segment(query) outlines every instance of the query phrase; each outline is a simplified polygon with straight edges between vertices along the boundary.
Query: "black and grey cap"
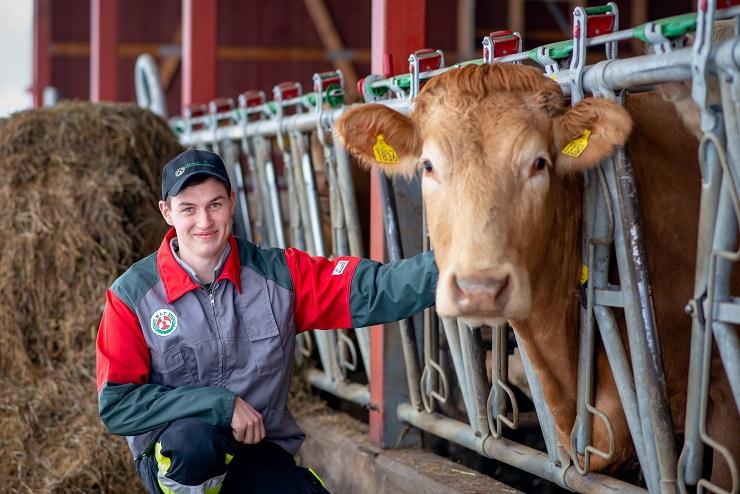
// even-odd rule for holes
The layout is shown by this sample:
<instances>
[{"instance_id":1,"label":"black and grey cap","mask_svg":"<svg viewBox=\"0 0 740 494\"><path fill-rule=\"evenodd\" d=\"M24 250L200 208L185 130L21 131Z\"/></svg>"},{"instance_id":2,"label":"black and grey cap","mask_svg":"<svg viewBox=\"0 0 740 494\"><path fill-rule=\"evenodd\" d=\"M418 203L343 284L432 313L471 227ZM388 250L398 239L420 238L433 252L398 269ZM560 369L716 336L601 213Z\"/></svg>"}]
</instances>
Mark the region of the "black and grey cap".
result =
<instances>
[{"instance_id":1,"label":"black and grey cap","mask_svg":"<svg viewBox=\"0 0 740 494\"><path fill-rule=\"evenodd\" d=\"M162 172L162 200L166 200L168 196L176 196L180 191L185 182L197 175L210 175L217 179L226 185L228 191L231 192L231 187L230 180L222 159L216 154L205 150L188 150L176 156L165 165Z\"/></svg>"}]
</instances>

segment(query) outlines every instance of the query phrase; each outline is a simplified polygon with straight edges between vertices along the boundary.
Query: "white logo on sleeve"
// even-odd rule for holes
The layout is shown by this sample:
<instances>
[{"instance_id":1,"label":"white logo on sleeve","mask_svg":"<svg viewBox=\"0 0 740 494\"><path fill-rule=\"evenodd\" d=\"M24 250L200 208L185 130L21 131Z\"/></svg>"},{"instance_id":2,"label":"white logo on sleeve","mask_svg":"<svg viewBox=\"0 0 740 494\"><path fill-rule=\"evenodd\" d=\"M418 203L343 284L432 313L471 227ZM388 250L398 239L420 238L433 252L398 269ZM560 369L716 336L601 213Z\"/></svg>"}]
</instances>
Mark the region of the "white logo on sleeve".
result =
<instances>
[{"instance_id":1,"label":"white logo on sleeve","mask_svg":"<svg viewBox=\"0 0 740 494\"><path fill-rule=\"evenodd\" d=\"M349 263L349 261L345 260L340 260L336 265L332 273L333 276L341 275Z\"/></svg>"}]
</instances>

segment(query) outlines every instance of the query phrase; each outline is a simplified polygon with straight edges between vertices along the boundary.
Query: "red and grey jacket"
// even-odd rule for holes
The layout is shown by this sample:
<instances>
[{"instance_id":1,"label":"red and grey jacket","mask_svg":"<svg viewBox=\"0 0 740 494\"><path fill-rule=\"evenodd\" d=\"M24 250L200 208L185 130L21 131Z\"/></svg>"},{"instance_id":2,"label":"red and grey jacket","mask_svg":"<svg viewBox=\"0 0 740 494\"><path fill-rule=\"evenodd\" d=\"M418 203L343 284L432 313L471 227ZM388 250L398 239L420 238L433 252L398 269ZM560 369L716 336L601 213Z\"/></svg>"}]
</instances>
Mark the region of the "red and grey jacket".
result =
<instances>
[{"instance_id":1,"label":"red and grey jacket","mask_svg":"<svg viewBox=\"0 0 740 494\"><path fill-rule=\"evenodd\" d=\"M361 327L403 319L433 304L438 271L430 252L385 265L369 260L345 256L330 260L293 249L264 249L231 237L229 254L219 276L208 290L194 281L174 257L169 241L176 236L171 229L157 251L133 265L107 290L107 299L97 338L97 381L100 417L110 432L127 437L135 458L145 451L163 425L180 418L197 417L230 430L234 399L238 395L262 414L268 439L295 455L304 437L287 408L296 334L306 330Z\"/></svg>"}]
</instances>

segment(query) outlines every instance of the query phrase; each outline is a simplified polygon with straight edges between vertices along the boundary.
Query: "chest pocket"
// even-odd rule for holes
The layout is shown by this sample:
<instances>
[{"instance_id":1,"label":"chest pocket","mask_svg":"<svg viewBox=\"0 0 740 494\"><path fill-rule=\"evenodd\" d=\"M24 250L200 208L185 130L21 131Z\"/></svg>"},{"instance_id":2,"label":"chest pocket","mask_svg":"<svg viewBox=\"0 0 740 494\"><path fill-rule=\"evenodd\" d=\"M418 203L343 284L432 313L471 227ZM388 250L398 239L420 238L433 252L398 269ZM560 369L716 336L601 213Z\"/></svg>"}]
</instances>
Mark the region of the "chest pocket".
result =
<instances>
[{"instance_id":1,"label":"chest pocket","mask_svg":"<svg viewBox=\"0 0 740 494\"><path fill-rule=\"evenodd\" d=\"M178 348L165 354L159 354L151 353L151 368L149 382L174 387L188 385L196 385L197 381L194 376L191 370L187 365L181 349Z\"/></svg>"},{"instance_id":2,"label":"chest pocket","mask_svg":"<svg viewBox=\"0 0 740 494\"><path fill-rule=\"evenodd\" d=\"M278 371L284 367L284 360L281 336L273 313L265 282L262 280L262 290L252 290L242 296L239 305L242 328L250 342L252 350L250 358L255 361L259 375L268 375Z\"/></svg>"}]
</instances>

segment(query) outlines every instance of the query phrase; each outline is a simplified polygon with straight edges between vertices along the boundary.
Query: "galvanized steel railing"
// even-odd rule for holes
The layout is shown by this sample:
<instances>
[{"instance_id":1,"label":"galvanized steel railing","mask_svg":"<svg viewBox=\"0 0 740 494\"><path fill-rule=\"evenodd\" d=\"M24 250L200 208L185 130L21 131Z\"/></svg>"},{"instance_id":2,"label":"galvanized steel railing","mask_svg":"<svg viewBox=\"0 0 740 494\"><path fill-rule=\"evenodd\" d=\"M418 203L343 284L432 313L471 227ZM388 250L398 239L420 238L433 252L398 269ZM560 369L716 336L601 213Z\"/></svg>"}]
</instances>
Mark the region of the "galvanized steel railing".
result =
<instances>
[{"instance_id":1,"label":"galvanized steel railing","mask_svg":"<svg viewBox=\"0 0 740 494\"><path fill-rule=\"evenodd\" d=\"M652 22L619 32L617 4L574 10L574 39L522 52L519 34L501 31L484 38L483 58L445 67L441 51L423 50L410 55L410 73L388 78L369 76L362 81L364 100L382 103L407 114L422 83L435 75L469 64L534 61L570 95L573 105L588 93L619 101L619 91L665 82L692 81L693 96L702 113L701 169L703 180L695 295L685 308L693 318L685 441L679 457L674 438L653 311L631 166L621 148L598 169L585 175L583 264L587 267L586 306L581 312L577 392L577 416L571 436L571 456L558 443L552 414L544 402L538 378L525 353L519 349L546 446L547 454L502 437L505 427L516 429L520 420L516 398L508 381L507 358L508 327L492 329L492 385L488 385L481 331L449 318L440 321L454 369L454 380L440 365L440 335L435 314L425 312L423 355L420 362L412 320L400 323L411 404L399 405L398 417L419 428L579 492L644 492L641 488L601 474L589 473L592 454L609 460L614 454L613 432L606 452L591 445L592 422L599 420L611 431L608 417L594 406L593 385L596 327L603 342L649 492L686 492L687 485L714 492L723 492L701 476L704 447L724 457L733 476L732 493L740 489L737 465L727 450L706 432L711 346L715 339L736 403L740 409L740 300L730 294L729 275L740 254L737 250L740 185L740 36L715 46L712 42L712 21L740 16L738 2L724 0L719 11L714 0L701 0L698 12ZM239 196L237 230L261 245L301 247L316 255L363 255L348 154L332 133L333 123L343 110L341 73L315 74L313 93L303 95L298 83L276 85L272 103L260 92L240 94L237 107L229 100L212 102L210 109L193 107L171 122L183 145L209 147L221 153L231 165ZM370 368L368 331L364 328L349 332L315 332L322 370L310 370L307 377L314 386L365 406L370 404L368 387L346 379L347 371L358 370L356 341L367 377ZM322 165L329 182L332 252L326 253L311 160L306 135L316 131L326 160ZM390 181L381 179L390 260L402 257ZM447 402L453 383L460 388L468 419L467 423L435 413ZM637 38L653 46L653 54L618 60L616 41ZM707 104L707 78L719 75L722 101L721 110ZM622 286L609 285L606 265L593 259L608 259L613 245ZM628 326L629 360L611 310L623 309ZM605 46L605 60L588 67L584 61L587 47ZM284 174L278 175L272 160L274 139L282 155ZM310 356L314 340L302 334L298 354ZM682 35L696 31L693 47L681 47ZM249 176L241 176L239 153L247 158ZM286 189L288 210L281 204L281 188Z\"/></svg>"}]
</instances>

